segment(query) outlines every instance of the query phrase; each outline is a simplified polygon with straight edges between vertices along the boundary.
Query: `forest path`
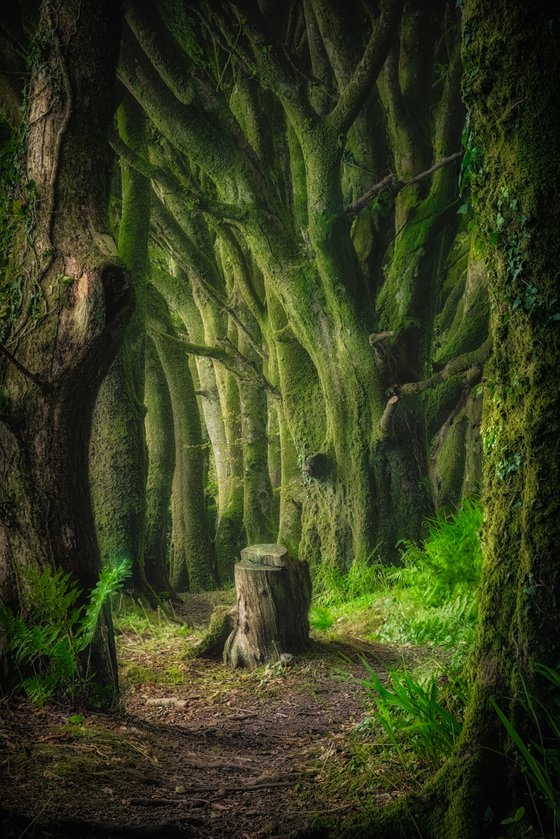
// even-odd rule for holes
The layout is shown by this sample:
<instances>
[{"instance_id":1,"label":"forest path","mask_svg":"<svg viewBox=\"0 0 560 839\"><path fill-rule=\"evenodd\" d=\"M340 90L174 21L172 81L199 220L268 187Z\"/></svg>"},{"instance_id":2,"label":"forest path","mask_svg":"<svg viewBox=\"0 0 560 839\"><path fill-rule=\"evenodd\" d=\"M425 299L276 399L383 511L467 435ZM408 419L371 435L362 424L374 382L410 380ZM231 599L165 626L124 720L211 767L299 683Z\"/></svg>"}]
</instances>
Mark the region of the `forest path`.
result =
<instances>
[{"instance_id":1,"label":"forest path","mask_svg":"<svg viewBox=\"0 0 560 839\"><path fill-rule=\"evenodd\" d=\"M218 662L185 659L169 642L155 644L151 656L133 633L119 639L125 686L123 712L119 717L90 713L81 718L62 708L33 709L24 701L0 711L0 740L4 747L0 770L5 837L95 837L156 836L229 837L255 839L292 836L312 825L316 817L329 818L335 834L338 820L358 813L366 807L389 800L400 792L380 777L372 787L371 775L361 773L359 723L365 716L360 655L394 666L400 650L358 641L315 643L314 649L287 668L271 667L250 671L230 671ZM203 601L191 600L186 609L201 622L207 619Z\"/></svg>"}]
</instances>

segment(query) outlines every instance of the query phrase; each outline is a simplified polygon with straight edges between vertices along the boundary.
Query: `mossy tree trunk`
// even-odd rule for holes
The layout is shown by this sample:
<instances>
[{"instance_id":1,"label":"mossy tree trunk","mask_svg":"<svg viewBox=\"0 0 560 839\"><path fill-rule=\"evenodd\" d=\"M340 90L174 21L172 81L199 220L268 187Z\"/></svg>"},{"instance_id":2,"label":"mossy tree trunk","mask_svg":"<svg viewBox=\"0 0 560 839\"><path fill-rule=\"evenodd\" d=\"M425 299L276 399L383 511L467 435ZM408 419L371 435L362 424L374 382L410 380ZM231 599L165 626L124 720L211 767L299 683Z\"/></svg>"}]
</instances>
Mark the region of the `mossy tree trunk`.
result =
<instances>
[{"instance_id":1,"label":"mossy tree trunk","mask_svg":"<svg viewBox=\"0 0 560 839\"><path fill-rule=\"evenodd\" d=\"M150 184L149 180L121 159L121 181L122 207L119 226L118 247L120 257L129 270L135 293L136 302L135 311L127 328L122 348L102 383L94 412L90 453L93 505L102 562L114 562L126 558L132 563L131 586L135 592L147 594L152 598L144 571L144 552L146 508L147 455L145 434L144 375L145 325L144 303L148 253ZM141 155L146 150L146 123L143 112L129 96L117 111L120 138Z\"/></svg>"},{"instance_id":2,"label":"mossy tree trunk","mask_svg":"<svg viewBox=\"0 0 560 839\"><path fill-rule=\"evenodd\" d=\"M453 3L402 2L390 0L373 13L351 2L345 15L318 0L294 11L278 10L275 27L256 8L244 9L241 29L236 6L223 1L212 12L214 24L203 36L187 10L169 12L164 23L157 13L129 4L119 76L164 139L149 176L162 200L185 227L205 228L213 255L201 260L193 251L193 236L170 236L173 219L167 219L160 245L187 268L188 280L223 290L230 328L239 329L244 306L256 320L268 360L263 370L280 392L285 441L287 485L280 484L281 531L297 544L304 558L347 566L354 558L368 558L379 544L385 559L394 558L398 540L419 537L423 519L434 511L423 394L436 350L433 335L448 258L457 230L456 160L463 116L459 96L458 20ZM238 253L235 284L215 282L210 264L219 249ZM197 32L199 54L216 55L212 92L201 72L186 31ZM388 169L387 189L362 194L372 180L381 181ZM307 458L324 465L320 476L305 469ZM203 3L200 13L205 19L211 12ZM376 115L375 129L367 130L372 115Z\"/></svg>"},{"instance_id":3,"label":"mossy tree trunk","mask_svg":"<svg viewBox=\"0 0 560 839\"><path fill-rule=\"evenodd\" d=\"M461 737L454 754L424 793L387 810L369 829L377 836L413 835L419 829L424 837L466 839L503 834L501 824L524 804L523 836L533 828L541 835L553 834L552 816L542 805L537 819L524 777L515 758L515 749L497 715L496 702L526 742L550 736L544 711L547 688L535 665L559 666L560 641L557 629L560 600L558 549L560 538L560 505L557 488L560 477L560 385L557 372L560 359L558 292L560 180L560 91L557 53L560 25L545 2L530 5L486 0L466 0L463 15L464 97L470 112L469 148L477 160L470 170L475 218L485 245L490 293L490 322L494 348L485 376L484 418L484 563L481 585L479 630L470 665L473 684ZM532 698L532 711L527 710L526 690Z\"/></svg>"},{"instance_id":4,"label":"mossy tree trunk","mask_svg":"<svg viewBox=\"0 0 560 839\"><path fill-rule=\"evenodd\" d=\"M152 341L148 340L146 348L145 389L147 411L145 419L149 463L146 488L146 526L144 548L144 569L147 582L155 592L172 594L168 571L168 544L171 533L170 504L175 463L175 442L173 430L173 417L172 406L166 379L157 351Z\"/></svg>"},{"instance_id":5,"label":"mossy tree trunk","mask_svg":"<svg viewBox=\"0 0 560 839\"><path fill-rule=\"evenodd\" d=\"M28 595L25 568L39 565L60 568L76 577L85 600L99 577L99 557L92 513L88 473L88 448L92 412L99 385L117 351L134 300L107 223L109 161L106 139L113 91L120 23L118 10L111 2L43 2L35 42L38 50L31 75L22 189L32 196L27 219L30 240L22 229L15 239L7 283L23 277L22 305L5 327L0 359L3 394L0 449L3 505L0 523L1 589L3 598L25 615ZM110 619L107 615L89 654L96 683L108 687L107 702L118 684Z\"/></svg>"},{"instance_id":6,"label":"mossy tree trunk","mask_svg":"<svg viewBox=\"0 0 560 839\"><path fill-rule=\"evenodd\" d=\"M154 288L149 288L147 316L153 339L167 382L172 406L175 443L175 466L172 488L171 516L172 520L170 566L170 579L174 590L207 591L215 582L215 568L214 549L210 537L204 488L204 442L202 436L197 400L189 365L189 357L175 331L165 302Z\"/></svg>"}]
</instances>

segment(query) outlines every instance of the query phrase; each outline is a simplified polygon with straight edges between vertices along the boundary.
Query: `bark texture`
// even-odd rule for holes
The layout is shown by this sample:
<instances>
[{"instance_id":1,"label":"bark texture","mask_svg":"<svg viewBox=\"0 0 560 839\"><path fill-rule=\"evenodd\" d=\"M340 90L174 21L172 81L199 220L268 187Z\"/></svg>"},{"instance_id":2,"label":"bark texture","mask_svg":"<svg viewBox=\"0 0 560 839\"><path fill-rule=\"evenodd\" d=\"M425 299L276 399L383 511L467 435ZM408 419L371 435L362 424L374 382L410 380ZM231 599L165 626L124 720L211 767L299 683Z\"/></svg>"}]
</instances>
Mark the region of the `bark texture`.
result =
<instances>
[{"instance_id":1,"label":"bark texture","mask_svg":"<svg viewBox=\"0 0 560 839\"><path fill-rule=\"evenodd\" d=\"M292 654L304 651L309 646L309 626L307 617L311 596L311 584L307 564L289 559L286 549L278 545L265 544L244 548L241 553L241 561L235 565L235 581L237 596L237 614L236 627L227 640L224 650L224 659L232 668L244 667L254 668L263 664L278 662L283 654Z\"/></svg>"},{"instance_id":2,"label":"bark texture","mask_svg":"<svg viewBox=\"0 0 560 839\"><path fill-rule=\"evenodd\" d=\"M473 686L461 737L454 754L426 790L390 808L369 823L366 834L384 837L415 835L418 830L427 838L473 839L503 834L501 824L522 804L528 814L517 835L525 835L535 825L540 835L553 834L552 816L541 807L538 822L524 779L511 756L513 748L492 704L495 700L525 741L550 736L540 702L546 703L546 690L535 664L558 667L560 646L557 623L560 606L559 542L560 418L558 282L560 205L560 91L557 52L560 22L545 2L529 5L485 0L467 0L464 5L463 31L464 97L470 112L469 148L476 151L470 174L475 214L489 271L491 333L494 349L485 378L483 433L484 453L484 563L481 584L479 632L470 663ZM526 708L525 686L532 697L532 714Z\"/></svg>"},{"instance_id":3,"label":"bark texture","mask_svg":"<svg viewBox=\"0 0 560 839\"><path fill-rule=\"evenodd\" d=\"M134 301L107 224L109 158L105 141L110 112L119 39L120 12L112 2L69 2L42 3L37 37L39 51L32 72L26 131L26 151L23 178L36 194L27 223L34 243L31 247L22 227L15 239L6 283L23 281L21 305L5 331L0 374L5 400L1 425L0 469L3 488L3 515L0 521L1 596L25 615L28 596L25 567L51 565L73 574L86 597L98 579L99 559L92 514L88 474L88 449L92 411L99 386L116 352ZM98 683L108 689L104 699L109 702L117 680L111 628L106 623L92 647L90 662Z\"/></svg>"}]
</instances>

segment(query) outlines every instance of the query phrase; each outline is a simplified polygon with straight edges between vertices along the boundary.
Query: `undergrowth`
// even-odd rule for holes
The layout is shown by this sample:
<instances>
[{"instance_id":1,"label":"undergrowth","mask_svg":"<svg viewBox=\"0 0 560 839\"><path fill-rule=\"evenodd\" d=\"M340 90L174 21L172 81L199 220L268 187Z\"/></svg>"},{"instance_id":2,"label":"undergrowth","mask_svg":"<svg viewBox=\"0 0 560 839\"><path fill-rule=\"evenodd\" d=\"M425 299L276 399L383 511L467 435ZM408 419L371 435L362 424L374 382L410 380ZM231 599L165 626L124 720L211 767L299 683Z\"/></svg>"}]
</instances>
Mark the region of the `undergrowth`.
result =
<instances>
[{"instance_id":1,"label":"undergrowth","mask_svg":"<svg viewBox=\"0 0 560 839\"><path fill-rule=\"evenodd\" d=\"M48 567L41 570L32 569L25 572L30 594L30 608L25 618L11 611L7 606L0 604L0 629L6 651L11 654L21 676L19 686L33 703L40 706L55 695L68 698L73 702L77 701L95 675L89 670L89 661L83 666L80 660L94 640L102 611L109 599L121 586L130 573L130 562L124 561L118 564L104 566L85 606L79 606L82 594L71 574Z\"/></svg>"},{"instance_id":2,"label":"undergrowth","mask_svg":"<svg viewBox=\"0 0 560 839\"><path fill-rule=\"evenodd\" d=\"M482 522L482 510L478 504L466 500L455 515L439 517L427 523L427 533L422 545L404 543L400 566L389 568L377 564L357 562L346 575L329 568L319 568L315 575L313 607L309 615L312 629L362 636L369 641L432 647L434 654L428 666L404 672L386 667L386 676L380 676L369 662L362 658L366 676L362 683L366 693L366 715L357 732L364 744L390 751L413 780L428 769L434 772L451 752L460 733L469 688L462 675L465 658L473 640L477 616L477 589L482 561L479 533Z\"/></svg>"},{"instance_id":3,"label":"undergrowth","mask_svg":"<svg viewBox=\"0 0 560 839\"><path fill-rule=\"evenodd\" d=\"M554 836L560 827L560 667L554 669L542 664L536 664L535 669L546 685L545 695L538 700L532 695L523 679L521 679L523 690L522 702L529 719L531 720L537 736L529 741L525 739L501 708L492 699L492 704L515 749L516 760L526 780L534 811L539 821L547 821L543 810L548 810L553 820ZM515 816L524 816L524 808L520 808ZM544 834L542 822L539 827Z\"/></svg>"},{"instance_id":4,"label":"undergrowth","mask_svg":"<svg viewBox=\"0 0 560 839\"><path fill-rule=\"evenodd\" d=\"M362 561L355 563L346 574L330 567L319 567L315 573L313 606L309 616L312 629L325 630L336 624L347 623L351 632L353 618L359 624L365 624L365 632L359 632L369 640L391 643L441 646L454 649L458 657L463 657L472 642L477 614L477 589L482 560L479 532L482 522L482 510L477 503L465 501L457 514L428 521L426 538L421 546L406 542L403 547L401 566L392 568Z\"/></svg>"}]
</instances>

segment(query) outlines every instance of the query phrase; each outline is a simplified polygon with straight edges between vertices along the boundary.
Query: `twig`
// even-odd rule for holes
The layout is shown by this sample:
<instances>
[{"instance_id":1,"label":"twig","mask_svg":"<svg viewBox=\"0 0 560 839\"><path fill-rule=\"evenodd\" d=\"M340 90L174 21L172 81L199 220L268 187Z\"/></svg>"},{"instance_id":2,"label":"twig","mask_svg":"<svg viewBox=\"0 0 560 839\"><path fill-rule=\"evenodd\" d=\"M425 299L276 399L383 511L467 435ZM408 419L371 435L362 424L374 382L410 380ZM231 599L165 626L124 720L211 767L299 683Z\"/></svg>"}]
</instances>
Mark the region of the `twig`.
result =
<instances>
[{"instance_id":1,"label":"twig","mask_svg":"<svg viewBox=\"0 0 560 839\"><path fill-rule=\"evenodd\" d=\"M407 187L415 184L428 177L436 171L461 157L463 152L459 151L437 162L430 168L416 175L408 181L404 182L399 181L395 173L391 173L386 176L379 182L369 187L363 195L350 204L346 206L345 211L350 214L357 215L376 195L385 190L389 190L392 194L396 194Z\"/></svg>"}]
</instances>

